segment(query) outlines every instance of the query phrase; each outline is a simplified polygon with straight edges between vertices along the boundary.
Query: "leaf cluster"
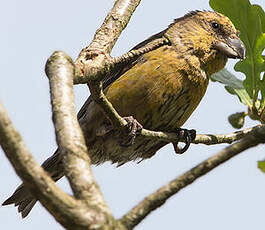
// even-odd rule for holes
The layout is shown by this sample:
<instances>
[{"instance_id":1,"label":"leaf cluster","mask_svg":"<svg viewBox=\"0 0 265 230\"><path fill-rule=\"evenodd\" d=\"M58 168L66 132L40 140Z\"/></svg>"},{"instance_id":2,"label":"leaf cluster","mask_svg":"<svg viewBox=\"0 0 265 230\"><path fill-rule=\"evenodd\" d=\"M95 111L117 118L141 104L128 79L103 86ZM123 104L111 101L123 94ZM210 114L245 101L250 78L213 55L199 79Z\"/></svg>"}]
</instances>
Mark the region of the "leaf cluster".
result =
<instances>
[{"instance_id":1,"label":"leaf cluster","mask_svg":"<svg viewBox=\"0 0 265 230\"><path fill-rule=\"evenodd\" d=\"M240 112L230 115L228 119L231 125L235 128L242 128L244 124L244 120L247 114L252 120L258 120L262 123L265 123L265 52L264 54L265 46L265 13L261 6L249 3L249 0L210 0L210 6L215 10L229 17L235 26L240 32L240 37L246 48L246 58L236 63L234 69L239 72L242 72L245 76L244 82L225 69L213 75L211 80L217 81L225 85L225 88L230 94L237 95L241 103L247 106L249 112ZM258 162L258 167L265 173L265 160Z\"/></svg>"},{"instance_id":2,"label":"leaf cluster","mask_svg":"<svg viewBox=\"0 0 265 230\"><path fill-rule=\"evenodd\" d=\"M249 0L210 0L210 6L215 10L229 17L235 26L240 32L240 37L246 48L246 59L238 61L234 67L236 71L241 72L245 75L244 81L241 80L227 70L223 70L212 76L212 80L217 81L225 85L226 90L231 94L237 95L241 103L247 106L249 115L251 119L258 120L265 124L265 57L264 53L265 47L265 13L261 6L249 3ZM238 128L242 128L235 122L231 124ZM240 120L245 117L245 113L242 113L242 116L238 119Z\"/></svg>"}]
</instances>

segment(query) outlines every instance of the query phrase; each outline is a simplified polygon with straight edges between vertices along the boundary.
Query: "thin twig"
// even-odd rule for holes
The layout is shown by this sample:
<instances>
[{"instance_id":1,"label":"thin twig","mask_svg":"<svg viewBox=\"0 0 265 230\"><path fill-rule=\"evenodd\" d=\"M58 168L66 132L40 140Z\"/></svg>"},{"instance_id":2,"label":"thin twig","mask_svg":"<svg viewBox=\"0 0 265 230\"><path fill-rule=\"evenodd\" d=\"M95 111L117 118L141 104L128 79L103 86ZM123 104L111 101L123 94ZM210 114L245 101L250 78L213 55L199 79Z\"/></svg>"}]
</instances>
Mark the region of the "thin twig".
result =
<instances>
[{"instance_id":1,"label":"thin twig","mask_svg":"<svg viewBox=\"0 0 265 230\"><path fill-rule=\"evenodd\" d=\"M257 125L257 126L239 131L234 132L226 134L198 134L193 142L195 144L199 144L212 145L226 143L230 144L236 141L241 139L246 136L250 133L265 127L264 125Z\"/></svg>"},{"instance_id":2,"label":"thin twig","mask_svg":"<svg viewBox=\"0 0 265 230\"><path fill-rule=\"evenodd\" d=\"M113 125L119 129L121 129L125 127L127 123L118 113L109 101L103 92L102 86L102 82L100 81L90 81L88 84L93 100L100 106L106 115L112 122Z\"/></svg>"},{"instance_id":3,"label":"thin twig","mask_svg":"<svg viewBox=\"0 0 265 230\"><path fill-rule=\"evenodd\" d=\"M191 143L198 144L213 145L217 144L228 143L232 143L242 138L248 134L248 133L253 132L257 129L259 129L265 125L257 125L257 126L239 131L233 132L234 133L222 134L197 134L195 140ZM178 135L174 133L160 132L143 129L140 135L141 135L147 138L153 139L157 139L170 142L173 142L178 140Z\"/></svg>"},{"instance_id":4,"label":"thin twig","mask_svg":"<svg viewBox=\"0 0 265 230\"><path fill-rule=\"evenodd\" d=\"M247 136L235 143L229 146L218 153L212 157L209 158L198 165L162 187L158 190L152 194L148 196L125 215L120 219L120 222L125 225L128 229L132 229L143 220L146 216L159 207L164 204L167 200L169 198L178 192L182 189L190 184L200 177L204 175L226 161L240 153L249 148L257 145L261 143L265 143L265 126L261 126L251 131Z\"/></svg>"},{"instance_id":5,"label":"thin twig","mask_svg":"<svg viewBox=\"0 0 265 230\"><path fill-rule=\"evenodd\" d=\"M153 39L155 40L151 41L144 46L138 49L134 49L121 56L117 57L111 59L111 64L115 66L115 65L128 62L132 59L134 59L144 54L160 47L170 42L168 40L166 37L162 37L164 38Z\"/></svg>"}]
</instances>

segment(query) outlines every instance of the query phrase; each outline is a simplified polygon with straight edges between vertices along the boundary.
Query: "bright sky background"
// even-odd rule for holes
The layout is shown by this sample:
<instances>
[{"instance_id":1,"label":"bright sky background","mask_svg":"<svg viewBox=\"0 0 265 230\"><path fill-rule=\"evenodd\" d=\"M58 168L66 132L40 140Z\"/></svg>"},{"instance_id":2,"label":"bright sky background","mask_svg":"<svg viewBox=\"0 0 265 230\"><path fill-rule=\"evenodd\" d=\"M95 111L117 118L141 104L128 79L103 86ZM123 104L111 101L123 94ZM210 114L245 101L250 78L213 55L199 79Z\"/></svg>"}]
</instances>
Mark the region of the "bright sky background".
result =
<instances>
[{"instance_id":1,"label":"bright sky background","mask_svg":"<svg viewBox=\"0 0 265 230\"><path fill-rule=\"evenodd\" d=\"M51 116L48 81L44 73L45 62L54 50L62 50L75 59L83 47L89 44L95 31L101 24L108 11L112 6L114 1L106 0L91 1L87 0L77 0L73 1L53 0L40 1L28 0L10 0L3 2L0 11L1 34L0 39L1 60L0 65L0 98L16 127L35 158L40 163L52 154L56 147ZM196 229L212 230L235 229L247 230L252 229L261 229L264 225L265 175L257 169L257 161L265 158L264 145L252 149L245 152L219 167L183 190L172 198L161 208L146 218L136 229L179 229L183 230ZM154 157L139 164L129 163L119 168L108 163L92 168L107 201L116 217L121 216L147 195L174 178L225 147L227 145L212 146L192 145L188 152L181 156L174 154L172 146L168 145L160 151ZM141 41L162 30L176 18L181 16L189 11L199 9L209 9L208 0L197 0L173 1L169 0L157 1L144 0L137 9L126 29L122 34L113 51L113 56L122 54ZM239 103L238 99L227 94L222 86L217 83L211 83L206 95L198 108L185 125L186 128L194 128L200 133L228 133L235 130L227 123L227 117L232 113L245 110ZM13 206L0 207L0 229L18 229L22 230L37 229L63 229L38 202L27 219L22 220ZM2 203L14 190L20 184L20 180L0 149L0 202ZM89 95L86 86L75 86L77 110ZM62 180L60 184L64 190L70 191L66 181ZM265 9L265 0L254 0L250 2L260 4ZM247 120L246 128L256 124ZM228 66L232 70L232 60Z\"/></svg>"}]
</instances>

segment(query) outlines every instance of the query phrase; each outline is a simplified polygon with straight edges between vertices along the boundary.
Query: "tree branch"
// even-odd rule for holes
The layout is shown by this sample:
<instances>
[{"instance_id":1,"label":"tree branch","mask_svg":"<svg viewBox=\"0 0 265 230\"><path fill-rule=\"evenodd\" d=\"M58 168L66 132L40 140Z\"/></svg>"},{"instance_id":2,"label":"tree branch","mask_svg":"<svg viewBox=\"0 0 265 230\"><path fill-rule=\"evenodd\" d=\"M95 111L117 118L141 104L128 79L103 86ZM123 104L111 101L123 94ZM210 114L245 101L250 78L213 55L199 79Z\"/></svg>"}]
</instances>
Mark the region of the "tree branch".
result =
<instances>
[{"instance_id":1,"label":"tree branch","mask_svg":"<svg viewBox=\"0 0 265 230\"><path fill-rule=\"evenodd\" d=\"M182 189L190 184L200 177L204 175L216 167L233 157L247 149L255 146L261 143L265 143L265 126L261 126L250 132L247 136L235 143L229 146L218 153L214 156L209 158L198 165L162 187L158 190L152 194L148 196L125 215L119 220L129 229L131 229L141 222L142 220L154 210L164 204L167 200L169 198L178 192Z\"/></svg>"},{"instance_id":2,"label":"tree branch","mask_svg":"<svg viewBox=\"0 0 265 230\"><path fill-rule=\"evenodd\" d=\"M224 134L197 134L195 140L191 143L197 144L201 144L210 145L226 143L232 143L244 137L250 133L255 131L255 130L259 129L265 125L259 125L254 127L245 129L241 131L237 131L232 133ZM153 131L143 129L140 135L144 136L144 137L152 139L156 139L171 142L173 142L178 140L178 135L174 133L172 133Z\"/></svg>"},{"instance_id":3,"label":"tree branch","mask_svg":"<svg viewBox=\"0 0 265 230\"><path fill-rule=\"evenodd\" d=\"M169 44L169 42L167 38L163 37L164 38L158 38L151 41L142 47L138 49L134 49L119 57L115 57L111 59L111 65L114 66L117 64L125 63L131 61L129 60L134 59L144 54L160 47L166 44Z\"/></svg>"},{"instance_id":4,"label":"tree branch","mask_svg":"<svg viewBox=\"0 0 265 230\"><path fill-rule=\"evenodd\" d=\"M80 220L79 214L80 210L79 205L73 197L63 192L47 174L38 164L33 158L24 143L20 135L15 129L12 124L8 116L1 103L0 104L0 143L7 157L11 163L19 177L23 180L23 182L30 190L34 195L43 205L62 225L67 226L69 220L76 218Z\"/></svg>"},{"instance_id":5,"label":"tree branch","mask_svg":"<svg viewBox=\"0 0 265 230\"><path fill-rule=\"evenodd\" d=\"M102 80L107 72L108 72L111 65L111 59L109 55L112 49L121 33L127 25L133 13L138 5L140 4L141 0L116 0L116 1L112 9L105 19L102 25L96 32L93 40L89 46L83 49L80 53L78 58L75 63L76 70L75 73L75 78L74 80L75 84L86 83L90 80Z\"/></svg>"},{"instance_id":6,"label":"tree branch","mask_svg":"<svg viewBox=\"0 0 265 230\"><path fill-rule=\"evenodd\" d=\"M52 108L53 112L53 120L56 133L56 138L59 150L63 155L64 170L67 178L69 181L75 197L85 202L87 206L87 212L83 214L92 223L102 224L108 222L108 219L113 219L110 210L103 197L97 184L94 179L90 166L90 160L84 138L75 113L73 87L74 66L71 58L62 52L56 51L48 60L46 66L46 73L49 78Z\"/></svg>"}]
</instances>

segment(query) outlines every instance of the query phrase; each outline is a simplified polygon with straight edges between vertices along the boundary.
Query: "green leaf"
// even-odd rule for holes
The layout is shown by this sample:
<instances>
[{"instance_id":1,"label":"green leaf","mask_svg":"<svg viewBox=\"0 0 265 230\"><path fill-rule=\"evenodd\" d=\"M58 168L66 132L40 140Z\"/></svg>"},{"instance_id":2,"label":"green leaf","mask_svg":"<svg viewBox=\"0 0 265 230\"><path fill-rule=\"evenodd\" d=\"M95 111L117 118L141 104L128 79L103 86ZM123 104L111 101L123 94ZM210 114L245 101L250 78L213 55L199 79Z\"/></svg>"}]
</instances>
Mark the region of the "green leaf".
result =
<instances>
[{"instance_id":1,"label":"green leaf","mask_svg":"<svg viewBox=\"0 0 265 230\"><path fill-rule=\"evenodd\" d=\"M258 168L260 168L262 172L263 171L265 174L265 160L261 161L258 161Z\"/></svg>"},{"instance_id":2,"label":"green leaf","mask_svg":"<svg viewBox=\"0 0 265 230\"><path fill-rule=\"evenodd\" d=\"M247 92L244 88L243 85L243 81L239 79L234 75L232 73L225 69L224 69L220 71L219 72L212 75L211 78L212 81L216 81L225 85L225 88L230 94L237 95L240 101L244 104L248 106L250 106L252 105L252 101Z\"/></svg>"},{"instance_id":3,"label":"green leaf","mask_svg":"<svg viewBox=\"0 0 265 230\"><path fill-rule=\"evenodd\" d=\"M251 54L249 54L249 57L237 63L234 70L242 72L247 76L243 84L250 96L254 101L256 101L258 96L258 92L261 91L262 97L262 102L263 100L265 95L264 84L264 80L261 80L261 72L265 71L265 62L261 55L262 52L265 48L265 34L262 34L261 36L257 38L255 47L254 48Z\"/></svg>"},{"instance_id":4,"label":"green leaf","mask_svg":"<svg viewBox=\"0 0 265 230\"><path fill-rule=\"evenodd\" d=\"M210 0L210 6L215 10L227 16L234 24L236 28L240 30L240 39L244 42L246 49L246 59L239 61L236 65L234 70L242 72L246 75L243 85L252 101L252 106L256 103L258 96L259 92L261 92L261 101L259 110L263 109L265 105L265 81L264 76L262 80L261 73L265 71L265 60L262 54L265 48L265 14L263 10L260 6L256 5L251 5L249 0Z\"/></svg>"},{"instance_id":5,"label":"green leaf","mask_svg":"<svg viewBox=\"0 0 265 230\"><path fill-rule=\"evenodd\" d=\"M237 129L241 129L244 125L246 114L245 112L239 112L241 113L237 113L231 114L228 118L229 122L233 127Z\"/></svg>"},{"instance_id":6,"label":"green leaf","mask_svg":"<svg viewBox=\"0 0 265 230\"><path fill-rule=\"evenodd\" d=\"M265 14L262 8L260 7L262 6L257 5L253 5L253 6L256 10L259 15L260 21L261 19L262 31L265 32Z\"/></svg>"}]
</instances>

